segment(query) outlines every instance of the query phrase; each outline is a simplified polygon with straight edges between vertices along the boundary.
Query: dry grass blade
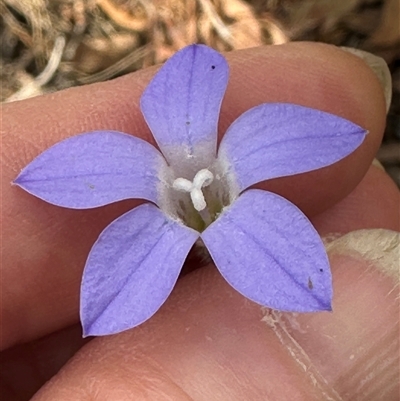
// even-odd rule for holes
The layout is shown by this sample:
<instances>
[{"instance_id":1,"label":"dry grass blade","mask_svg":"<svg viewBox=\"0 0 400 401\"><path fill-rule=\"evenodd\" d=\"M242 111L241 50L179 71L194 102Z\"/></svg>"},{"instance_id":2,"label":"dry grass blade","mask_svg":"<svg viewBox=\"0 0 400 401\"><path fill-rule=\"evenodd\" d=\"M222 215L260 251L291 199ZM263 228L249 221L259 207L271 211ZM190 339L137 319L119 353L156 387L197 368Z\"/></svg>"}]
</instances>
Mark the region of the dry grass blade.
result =
<instances>
[{"instance_id":1,"label":"dry grass blade","mask_svg":"<svg viewBox=\"0 0 400 401\"><path fill-rule=\"evenodd\" d=\"M88 84L107 80L119 74L123 71L128 69L131 65L144 58L151 52L148 46L144 46L140 48L129 54L117 62L106 69L92 75L85 77L79 78L79 82L82 84Z\"/></svg>"}]
</instances>

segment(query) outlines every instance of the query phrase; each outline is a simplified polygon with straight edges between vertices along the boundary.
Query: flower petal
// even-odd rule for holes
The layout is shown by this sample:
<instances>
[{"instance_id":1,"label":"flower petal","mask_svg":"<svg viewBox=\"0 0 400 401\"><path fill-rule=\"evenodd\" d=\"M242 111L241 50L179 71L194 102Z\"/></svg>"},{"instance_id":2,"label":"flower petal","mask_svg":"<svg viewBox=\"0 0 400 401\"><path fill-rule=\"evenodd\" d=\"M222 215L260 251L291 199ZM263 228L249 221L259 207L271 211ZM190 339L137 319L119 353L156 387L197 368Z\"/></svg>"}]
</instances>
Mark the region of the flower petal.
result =
<instances>
[{"instance_id":1,"label":"flower petal","mask_svg":"<svg viewBox=\"0 0 400 401\"><path fill-rule=\"evenodd\" d=\"M228 66L224 57L217 52L203 45L191 45L178 52L167 61L149 84L141 98L141 109L154 137L167 160L173 165L181 165L187 159L191 164L202 163L209 163L216 153L217 126L221 102L225 91L228 79Z\"/></svg>"},{"instance_id":2,"label":"flower petal","mask_svg":"<svg viewBox=\"0 0 400 401\"><path fill-rule=\"evenodd\" d=\"M128 212L109 225L102 233L90 252L84 272L81 290L81 319L85 335L104 335L116 333L137 326L152 316L163 304L173 289L187 254L198 237L198 233L166 217L158 208L151 204L144 204Z\"/></svg>"},{"instance_id":3,"label":"flower petal","mask_svg":"<svg viewBox=\"0 0 400 401\"><path fill-rule=\"evenodd\" d=\"M167 168L165 160L159 152L147 142L133 136L113 131L95 131L72 137L60 142L46 150L25 167L14 182L28 192L50 203L60 206L79 209L93 208L128 198L142 198L157 203L159 199L158 193L162 191L162 177Z\"/></svg>"},{"instance_id":4,"label":"flower petal","mask_svg":"<svg viewBox=\"0 0 400 401\"><path fill-rule=\"evenodd\" d=\"M221 274L235 289L248 298L262 305L281 310L296 312L308 312L322 310L330 310L332 293L330 267L323 244L318 234L311 224L298 208L285 199L275 194L259 190L249 190L241 195L224 213L202 233L202 238Z\"/></svg>"},{"instance_id":5,"label":"flower petal","mask_svg":"<svg viewBox=\"0 0 400 401\"><path fill-rule=\"evenodd\" d=\"M256 183L273 178L292 175L318 169L334 163L345 157L355 150L363 141L367 133L364 129L349 121L337 116L321 111L297 105L281 103L271 103L255 107L246 112L235 121L228 130L220 145L218 158L222 164L224 171L236 185L238 193Z\"/></svg>"}]
</instances>

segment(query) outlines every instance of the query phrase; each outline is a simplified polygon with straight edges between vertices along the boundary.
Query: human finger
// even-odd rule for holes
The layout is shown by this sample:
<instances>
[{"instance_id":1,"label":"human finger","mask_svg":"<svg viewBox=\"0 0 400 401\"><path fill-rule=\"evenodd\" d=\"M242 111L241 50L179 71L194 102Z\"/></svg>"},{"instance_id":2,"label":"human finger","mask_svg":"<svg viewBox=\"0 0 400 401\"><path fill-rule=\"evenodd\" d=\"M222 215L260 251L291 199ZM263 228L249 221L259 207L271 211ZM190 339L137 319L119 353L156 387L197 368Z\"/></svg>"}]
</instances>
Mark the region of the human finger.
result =
<instances>
[{"instance_id":1,"label":"human finger","mask_svg":"<svg viewBox=\"0 0 400 401\"><path fill-rule=\"evenodd\" d=\"M391 230L400 230L399 211L398 209L400 194L394 184L382 169L372 165L363 180L349 196L329 210L312 219L314 224L327 241L337 238L354 230L380 228ZM73 331L74 335L70 335L71 329L65 329L65 333L56 333L39 341L39 347L36 343L17 346L1 355L0 362L1 382L6 386L4 390L13 391L16 397L27 393L33 394L50 377L57 373L60 367L84 341L79 341L80 329L76 327ZM343 240L334 243L336 252L346 250L346 245ZM353 248L359 248L355 252L366 252L368 248L368 241L364 245L364 249L360 249L360 241L358 245L352 244ZM37 366L44 367L45 374L38 375ZM156 329L163 332L163 326ZM14 401L11 395L7 399ZM373 240L373 245L380 247ZM342 221L338 224L338 218ZM335 292L339 290L335 286Z\"/></svg>"},{"instance_id":2,"label":"human finger","mask_svg":"<svg viewBox=\"0 0 400 401\"><path fill-rule=\"evenodd\" d=\"M329 252L333 270L335 293L332 313L302 314L279 313L259 306L245 299L229 287L213 267L197 270L180 281L175 292L155 317L138 328L114 336L98 338L83 348L32 400L37 401L89 400L96 396L99 401L115 398L153 400L172 399L177 400L264 400L268 398L286 400L333 400L378 399L385 401L395 401L398 394L398 302L395 289L398 284L395 278L396 256L389 248L398 240L393 232L381 230L377 235L353 246L348 234L334 242ZM374 259L359 250L360 244L374 254ZM374 249L378 243L384 245L383 249Z\"/></svg>"},{"instance_id":3,"label":"human finger","mask_svg":"<svg viewBox=\"0 0 400 401\"><path fill-rule=\"evenodd\" d=\"M363 62L355 57L330 46L299 43L281 47L267 47L228 54L232 75L221 113L221 131L244 110L262 102L285 101L318 108L343 116L366 128L370 132L363 145L352 155L333 166L308 174L270 181L265 187L284 194L310 214L324 209L348 193L365 173L379 144L384 124L384 101L382 91L375 76ZM2 273L4 290L2 303L3 347L34 338L65 326L77 320L80 277L89 250L102 229L120 214L136 205L138 201L126 201L100 209L81 211L58 208L38 200L14 187L5 187L3 197L3 254ZM22 167L45 148L64 138L79 132L106 127L132 133L150 141L151 137L138 108L139 97L154 72L152 68L109 82L70 90L5 106L3 124L3 182L11 181ZM285 71L284 81L276 70ZM243 80L243 70L248 76L249 80Z\"/></svg>"}]
</instances>

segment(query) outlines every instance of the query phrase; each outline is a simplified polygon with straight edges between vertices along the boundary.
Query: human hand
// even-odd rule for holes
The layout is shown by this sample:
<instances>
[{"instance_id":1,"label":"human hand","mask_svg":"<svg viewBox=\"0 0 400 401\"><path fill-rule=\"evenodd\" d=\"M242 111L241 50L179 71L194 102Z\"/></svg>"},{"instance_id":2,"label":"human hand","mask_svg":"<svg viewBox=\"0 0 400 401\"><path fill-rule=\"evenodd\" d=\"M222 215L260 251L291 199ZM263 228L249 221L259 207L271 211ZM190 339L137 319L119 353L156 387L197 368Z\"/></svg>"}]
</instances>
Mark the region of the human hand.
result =
<instances>
[{"instance_id":1,"label":"human hand","mask_svg":"<svg viewBox=\"0 0 400 401\"><path fill-rule=\"evenodd\" d=\"M334 281L334 312L307 315L279 314L253 304L229 288L212 266L203 267L180 280L170 299L151 320L139 327L119 335L96 339L82 349L49 384L38 393L34 400L147 399L264 400L268 397L279 400L366 399L375 391L385 396L381 400L396 400L396 373L398 308L394 279L380 270L380 265L390 265L390 244L397 239L388 231L363 231L337 240L329 245ZM361 60L330 46L297 43L283 46L253 49L231 53L227 57L231 67L231 78L221 112L220 132L224 132L233 120L249 108L264 102L290 102L316 108L342 116L369 130L370 134L358 150L341 162L314 172L270 181L261 187L280 193L302 208L310 217L322 236L334 233L338 235L365 228L399 229L398 190L383 171L371 164L380 142L385 120L385 106L381 88L373 73ZM28 394L32 375L39 363L44 372L34 385L53 373L82 343L79 328L66 328L78 322L79 287L84 263L90 249L102 229L119 215L137 205L139 201L127 201L90 211L61 209L43 202L15 188L3 185L2 349L49 334L38 345L21 347L3 353L3 392L13 385L20 394ZM153 141L138 107L139 97L155 70L151 68L110 82L79 88L4 106L3 129L3 182L9 183L27 163L43 150L62 139L84 131L109 128L129 133ZM392 367L385 373L388 360Z\"/></svg>"}]
</instances>

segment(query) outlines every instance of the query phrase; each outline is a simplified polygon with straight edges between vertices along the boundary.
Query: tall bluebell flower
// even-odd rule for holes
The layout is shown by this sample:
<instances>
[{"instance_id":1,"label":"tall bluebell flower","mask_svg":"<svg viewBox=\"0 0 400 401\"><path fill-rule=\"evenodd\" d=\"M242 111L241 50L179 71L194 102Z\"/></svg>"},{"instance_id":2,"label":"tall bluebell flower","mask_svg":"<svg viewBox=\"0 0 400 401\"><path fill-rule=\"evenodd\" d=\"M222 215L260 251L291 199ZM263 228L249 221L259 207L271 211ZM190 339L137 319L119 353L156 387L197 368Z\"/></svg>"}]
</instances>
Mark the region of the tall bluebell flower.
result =
<instances>
[{"instance_id":1,"label":"tall bluebell flower","mask_svg":"<svg viewBox=\"0 0 400 401\"><path fill-rule=\"evenodd\" d=\"M246 297L262 305L286 311L307 312L331 309L332 288L330 267L321 239L309 221L299 209L287 200L273 193L247 188L261 181L310 171L335 163L356 149L365 138L366 131L353 123L328 113L292 104L262 104L247 111L230 126L217 150L217 122L228 79L228 66L223 56L206 46L192 45L183 49L166 62L147 87L141 99L141 109L162 154L149 143L130 135L113 131L98 131L81 134L58 143L37 157L16 177L15 184L45 201L63 207L80 209L93 208L128 198L141 198L150 201L120 216L102 232L89 254L84 272L81 291L81 318L85 335L100 335L116 333L141 324L157 311L172 291L188 252L197 240L203 241L220 272L230 285Z\"/></svg>"}]
</instances>

